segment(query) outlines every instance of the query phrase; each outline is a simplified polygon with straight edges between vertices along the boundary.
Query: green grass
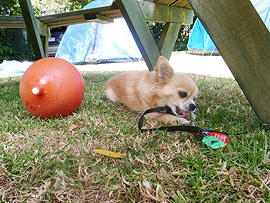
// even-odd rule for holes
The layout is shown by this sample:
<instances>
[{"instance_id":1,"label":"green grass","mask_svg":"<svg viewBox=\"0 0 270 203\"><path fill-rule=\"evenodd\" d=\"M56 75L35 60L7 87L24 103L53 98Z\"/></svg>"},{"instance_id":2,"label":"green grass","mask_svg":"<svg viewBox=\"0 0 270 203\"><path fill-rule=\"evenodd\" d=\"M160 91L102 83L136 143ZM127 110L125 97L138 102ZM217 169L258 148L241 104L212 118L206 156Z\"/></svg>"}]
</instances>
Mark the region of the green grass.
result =
<instances>
[{"instance_id":1,"label":"green grass","mask_svg":"<svg viewBox=\"0 0 270 203\"><path fill-rule=\"evenodd\" d=\"M199 109L196 120L191 125L224 131L229 133L230 141L225 147L217 150L210 149L201 142L202 137L197 135L184 132L165 132L139 133L137 127L137 123L140 115L118 104L111 103L105 98L104 91L106 80L117 73L94 73L84 75L86 91L82 104L72 115L58 119L40 119L33 116L24 108L19 96L19 85L20 77L0 79L0 116L0 201L6 202L175 202L268 202L270 198L270 148L269 133L263 129L257 117L234 80L204 76L197 76L200 93L197 103ZM95 154L92 149L104 149L127 154L123 159L114 159ZM144 125L155 127L165 125L148 119Z\"/></svg>"}]
</instances>

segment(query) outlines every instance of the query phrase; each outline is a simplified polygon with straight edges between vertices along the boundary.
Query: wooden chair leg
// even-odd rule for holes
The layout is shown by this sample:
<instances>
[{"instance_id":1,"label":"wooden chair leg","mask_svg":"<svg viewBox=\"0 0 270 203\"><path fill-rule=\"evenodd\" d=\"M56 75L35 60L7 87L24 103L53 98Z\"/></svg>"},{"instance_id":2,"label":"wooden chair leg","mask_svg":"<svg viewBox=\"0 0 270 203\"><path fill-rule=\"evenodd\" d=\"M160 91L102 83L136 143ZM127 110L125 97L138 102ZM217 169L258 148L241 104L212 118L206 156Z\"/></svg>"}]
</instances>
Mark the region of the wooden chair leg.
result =
<instances>
[{"instance_id":1,"label":"wooden chair leg","mask_svg":"<svg viewBox=\"0 0 270 203\"><path fill-rule=\"evenodd\" d=\"M181 27L182 26L178 23L167 23L164 28L162 32L161 37L158 44L158 47L162 56L166 57L169 60L175 44L177 38Z\"/></svg>"},{"instance_id":2,"label":"wooden chair leg","mask_svg":"<svg viewBox=\"0 0 270 203\"><path fill-rule=\"evenodd\" d=\"M37 60L45 57L45 55L41 40L37 25L37 20L34 15L33 9L30 0L19 0L20 6L21 7L25 23L32 47L34 51L36 61Z\"/></svg>"}]
</instances>

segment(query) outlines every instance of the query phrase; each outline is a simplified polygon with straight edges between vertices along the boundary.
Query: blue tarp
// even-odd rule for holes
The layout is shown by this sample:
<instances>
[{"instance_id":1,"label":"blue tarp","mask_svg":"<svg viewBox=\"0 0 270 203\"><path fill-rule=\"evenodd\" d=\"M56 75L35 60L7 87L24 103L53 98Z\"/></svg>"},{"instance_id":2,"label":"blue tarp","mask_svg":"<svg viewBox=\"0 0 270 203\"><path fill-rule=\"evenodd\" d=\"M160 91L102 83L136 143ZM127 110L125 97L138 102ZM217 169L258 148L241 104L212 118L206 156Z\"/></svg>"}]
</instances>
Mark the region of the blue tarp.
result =
<instances>
[{"instance_id":1,"label":"blue tarp","mask_svg":"<svg viewBox=\"0 0 270 203\"><path fill-rule=\"evenodd\" d=\"M122 18L120 19L115 19L114 23L106 24L100 24L94 22L74 25L70 25L67 29L63 37L56 54L56 57L64 59L72 63L97 62L124 61L136 61L142 59L142 56L136 44L124 19ZM108 6L112 4L113 0L96 0L86 5L83 9L95 8L97 7Z\"/></svg>"},{"instance_id":2,"label":"blue tarp","mask_svg":"<svg viewBox=\"0 0 270 203\"><path fill-rule=\"evenodd\" d=\"M215 45L209 36L207 32L201 23L199 19L197 19L195 23L187 46L189 51L194 53L217 52L217 49ZM251 0L252 3L260 16L268 29L269 31L270 29L270 0Z\"/></svg>"},{"instance_id":3,"label":"blue tarp","mask_svg":"<svg viewBox=\"0 0 270 203\"><path fill-rule=\"evenodd\" d=\"M211 39L207 32L201 23L199 19L198 18L195 22L191 35L189 39L188 46L187 46L189 51L196 52L196 51L200 52L204 52L208 51L212 52L213 51L217 51L217 49L215 45Z\"/></svg>"}]
</instances>

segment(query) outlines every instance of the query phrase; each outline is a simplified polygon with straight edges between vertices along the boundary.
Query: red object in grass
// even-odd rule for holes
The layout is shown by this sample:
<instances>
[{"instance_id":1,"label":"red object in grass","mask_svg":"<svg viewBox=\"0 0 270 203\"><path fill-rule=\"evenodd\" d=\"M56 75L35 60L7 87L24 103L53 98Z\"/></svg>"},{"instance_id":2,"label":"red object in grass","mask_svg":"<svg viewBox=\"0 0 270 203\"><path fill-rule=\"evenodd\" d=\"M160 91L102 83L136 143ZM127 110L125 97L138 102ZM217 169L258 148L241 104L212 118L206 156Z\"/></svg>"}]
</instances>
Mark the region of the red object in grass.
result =
<instances>
[{"instance_id":1,"label":"red object in grass","mask_svg":"<svg viewBox=\"0 0 270 203\"><path fill-rule=\"evenodd\" d=\"M211 134L210 132L208 136L213 136L225 143L225 144L229 142L229 138L225 135L221 133L217 132L211 132Z\"/></svg>"},{"instance_id":2,"label":"red object in grass","mask_svg":"<svg viewBox=\"0 0 270 203\"><path fill-rule=\"evenodd\" d=\"M32 114L37 117L44 118L49 118L64 117L70 114L79 107L82 101L84 94L84 82L82 77L78 70L72 64L65 60L58 58L49 57L47 58L41 59L32 64L26 71L23 76L20 83L20 96L23 103L26 109Z\"/></svg>"}]
</instances>

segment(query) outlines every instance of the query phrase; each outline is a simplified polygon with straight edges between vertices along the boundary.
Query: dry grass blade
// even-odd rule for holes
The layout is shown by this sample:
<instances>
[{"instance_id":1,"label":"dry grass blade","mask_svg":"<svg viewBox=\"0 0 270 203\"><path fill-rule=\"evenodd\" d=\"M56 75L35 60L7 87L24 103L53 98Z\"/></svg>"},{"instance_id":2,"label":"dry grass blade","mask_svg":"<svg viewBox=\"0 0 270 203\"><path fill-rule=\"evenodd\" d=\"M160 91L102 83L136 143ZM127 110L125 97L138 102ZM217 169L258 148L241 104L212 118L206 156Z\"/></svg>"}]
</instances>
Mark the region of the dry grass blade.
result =
<instances>
[{"instance_id":1,"label":"dry grass blade","mask_svg":"<svg viewBox=\"0 0 270 203\"><path fill-rule=\"evenodd\" d=\"M43 120L33 117L24 109L19 97L19 82L20 78L0 79L0 102L1 108L0 133L0 201L5 202L173 202L268 202L270 198L270 167L269 156L270 146L269 132L264 131L261 127L257 117L234 80L209 77L205 76L197 76L200 93L197 103L199 110L196 120L191 125L228 132L231 141L223 149L215 150L206 147L201 141L202 137L184 132L169 132L162 131L139 133L137 127L137 123L140 115L129 111L123 106L109 102L104 96L104 87L108 78L118 73L97 73L84 76L86 91L84 99L79 109L69 116L64 118ZM115 152L120 152L128 155L120 159L115 159L95 154L93 149L102 149ZM147 119L144 127L158 127L166 124ZM244 131L248 133L242 134L237 134Z\"/></svg>"}]
</instances>

